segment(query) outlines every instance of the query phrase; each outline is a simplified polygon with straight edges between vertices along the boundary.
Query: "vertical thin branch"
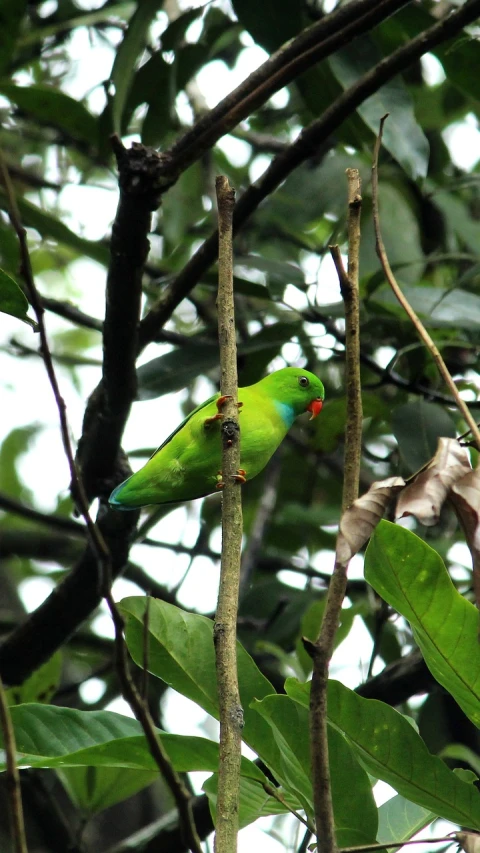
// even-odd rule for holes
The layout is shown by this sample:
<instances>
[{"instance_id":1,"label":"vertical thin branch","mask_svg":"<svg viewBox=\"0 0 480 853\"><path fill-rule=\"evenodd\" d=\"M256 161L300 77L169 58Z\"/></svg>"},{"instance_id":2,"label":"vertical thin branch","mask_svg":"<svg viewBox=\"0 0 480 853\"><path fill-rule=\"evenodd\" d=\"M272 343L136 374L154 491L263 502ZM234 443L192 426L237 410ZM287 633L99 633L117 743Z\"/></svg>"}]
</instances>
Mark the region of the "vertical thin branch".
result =
<instances>
[{"instance_id":1,"label":"vertical thin branch","mask_svg":"<svg viewBox=\"0 0 480 853\"><path fill-rule=\"evenodd\" d=\"M16 762L16 742L3 682L0 677L0 721L6 757L6 783L9 806L9 815L13 841L13 848L16 853L27 853L27 847L23 814L19 772Z\"/></svg>"},{"instance_id":2,"label":"vertical thin branch","mask_svg":"<svg viewBox=\"0 0 480 853\"><path fill-rule=\"evenodd\" d=\"M314 643L304 640L305 647L313 660L313 671L310 702L310 731L317 845L318 853L337 853L328 751L327 698L329 664L333 651L335 634L338 627L340 613L346 589L348 561L341 559L337 541L334 571L329 586L324 614L319 635ZM342 513L350 506L358 495L361 447L362 411L360 377L358 268L360 240L360 219L361 205L360 182L358 171L350 168L347 172L348 182L348 274L345 270L338 246L332 246L331 251L338 274L345 307L346 331L346 357L345 361L347 412Z\"/></svg>"},{"instance_id":3,"label":"vertical thin branch","mask_svg":"<svg viewBox=\"0 0 480 853\"><path fill-rule=\"evenodd\" d=\"M379 133L375 144L372 168L372 197L373 217L376 240L376 250L386 278L393 292L412 323L419 337L430 353L440 374L451 393L474 438L477 449L480 451L480 430L467 405L461 397L440 353L433 340L401 290L390 266L381 234L379 214L378 191L378 159L382 141L383 127L388 115L387 113L381 120Z\"/></svg>"},{"instance_id":4,"label":"vertical thin branch","mask_svg":"<svg viewBox=\"0 0 480 853\"><path fill-rule=\"evenodd\" d=\"M233 285L232 222L235 195L226 178L220 175L216 180L219 226L219 283L217 300L221 373L221 394L226 397L222 427L222 473L224 483L222 509L222 544L220 584L214 632L220 720L220 752L215 844L215 853L235 853L237 847L241 746L241 734L243 723L243 713L240 701L237 670L236 638L242 535L242 511L240 486L235 478L240 466L240 437L238 419L238 390Z\"/></svg>"},{"instance_id":5,"label":"vertical thin branch","mask_svg":"<svg viewBox=\"0 0 480 853\"><path fill-rule=\"evenodd\" d=\"M342 297L344 301L346 326L346 351L345 360L347 413L346 422L344 463L345 467L342 512L346 510L358 496L361 455L361 441L363 414L362 409L360 374L360 339L359 272L361 198L361 183L358 169L346 169L348 185L348 274L342 288Z\"/></svg>"}]
</instances>

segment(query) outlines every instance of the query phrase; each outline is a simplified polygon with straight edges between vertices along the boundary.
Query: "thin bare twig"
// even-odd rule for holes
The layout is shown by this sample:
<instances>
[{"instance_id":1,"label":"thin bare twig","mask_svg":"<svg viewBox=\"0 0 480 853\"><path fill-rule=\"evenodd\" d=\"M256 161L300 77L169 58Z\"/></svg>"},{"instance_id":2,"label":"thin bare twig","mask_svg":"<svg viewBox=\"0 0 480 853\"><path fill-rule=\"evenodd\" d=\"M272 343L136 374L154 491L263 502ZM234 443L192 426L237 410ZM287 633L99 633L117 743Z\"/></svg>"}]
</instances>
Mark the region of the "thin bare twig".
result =
<instances>
[{"instance_id":1,"label":"thin bare twig","mask_svg":"<svg viewBox=\"0 0 480 853\"><path fill-rule=\"evenodd\" d=\"M224 483L222 507L222 546L220 584L214 630L220 725L220 753L216 815L215 853L235 853L237 848L241 751L241 736L243 717L238 685L236 641L242 534L242 510L240 484L234 480L240 468L240 433L238 421L238 390L236 340L233 289L232 221L235 195L225 176L218 176L216 181L219 227L219 281L217 302L221 373L221 394L226 397L222 425L222 478Z\"/></svg>"},{"instance_id":2,"label":"thin bare twig","mask_svg":"<svg viewBox=\"0 0 480 853\"><path fill-rule=\"evenodd\" d=\"M288 803L276 788L267 783L263 783L263 788L267 794L275 799L280 803L298 820L308 829L311 834L315 834L315 827L292 807Z\"/></svg>"},{"instance_id":3,"label":"thin bare twig","mask_svg":"<svg viewBox=\"0 0 480 853\"><path fill-rule=\"evenodd\" d=\"M27 853L27 849L20 783L20 778L16 760L16 745L14 732L3 683L0 677L0 722L6 759L7 792L9 804L9 816L15 853Z\"/></svg>"},{"instance_id":4,"label":"thin bare twig","mask_svg":"<svg viewBox=\"0 0 480 853\"><path fill-rule=\"evenodd\" d=\"M313 670L310 703L310 728L317 848L321 853L337 853L330 775L328 745L327 704L328 671L341 609L346 590L348 562L340 558L339 543L337 539L334 571L329 585L325 610L319 635L315 642L304 641L306 649L313 658ZM348 179L348 272L345 271L338 247L330 247L339 276L341 291L345 306L346 332L346 358L345 363L347 410L343 496L342 507L344 513L358 496L361 446L362 410L360 375L358 265L360 242L360 213L361 207L360 178L357 170L349 169L347 173Z\"/></svg>"},{"instance_id":5,"label":"thin bare twig","mask_svg":"<svg viewBox=\"0 0 480 853\"><path fill-rule=\"evenodd\" d=\"M432 844L444 842L454 843L458 843L455 832L451 834L453 835L434 838L427 838L407 840L399 842L387 842L383 844L365 845L350 847L340 848L339 853L367 853L367 851L377 851L417 844Z\"/></svg>"},{"instance_id":6,"label":"thin bare twig","mask_svg":"<svg viewBox=\"0 0 480 853\"><path fill-rule=\"evenodd\" d=\"M380 120L380 130L375 144L372 168L372 197L373 217L376 240L376 250L386 278L395 296L409 318L419 337L426 347L435 363L456 404L467 424L474 438L478 450L480 450L480 431L467 405L462 399L449 371L445 364L440 352L423 324L401 290L390 266L381 234L379 214L378 189L378 159L382 141L383 129L388 113Z\"/></svg>"}]
</instances>

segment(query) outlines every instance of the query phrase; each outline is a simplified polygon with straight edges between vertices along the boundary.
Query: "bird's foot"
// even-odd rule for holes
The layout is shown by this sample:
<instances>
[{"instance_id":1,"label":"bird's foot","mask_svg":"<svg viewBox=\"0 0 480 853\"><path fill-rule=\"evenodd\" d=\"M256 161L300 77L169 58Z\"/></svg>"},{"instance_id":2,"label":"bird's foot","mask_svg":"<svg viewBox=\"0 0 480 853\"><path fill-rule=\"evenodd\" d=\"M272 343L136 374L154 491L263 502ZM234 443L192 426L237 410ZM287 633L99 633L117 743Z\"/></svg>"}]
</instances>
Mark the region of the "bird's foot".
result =
<instances>
[{"instance_id":1,"label":"bird's foot","mask_svg":"<svg viewBox=\"0 0 480 853\"><path fill-rule=\"evenodd\" d=\"M223 406L227 399L231 399L231 395L222 395L217 399L216 404L217 410L217 414L205 419L204 426L207 427L211 425L215 421L223 419L224 416L221 410ZM237 404L238 410L243 406L243 402L238 402Z\"/></svg>"},{"instance_id":2,"label":"bird's foot","mask_svg":"<svg viewBox=\"0 0 480 853\"><path fill-rule=\"evenodd\" d=\"M235 474L231 475L233 480L241 485L247 481L246 470L239 468ZM216 490L222 490L225 484L223 480L223 476L221 472L218 472L217 479Z\"/></svg>"}]
</instances>

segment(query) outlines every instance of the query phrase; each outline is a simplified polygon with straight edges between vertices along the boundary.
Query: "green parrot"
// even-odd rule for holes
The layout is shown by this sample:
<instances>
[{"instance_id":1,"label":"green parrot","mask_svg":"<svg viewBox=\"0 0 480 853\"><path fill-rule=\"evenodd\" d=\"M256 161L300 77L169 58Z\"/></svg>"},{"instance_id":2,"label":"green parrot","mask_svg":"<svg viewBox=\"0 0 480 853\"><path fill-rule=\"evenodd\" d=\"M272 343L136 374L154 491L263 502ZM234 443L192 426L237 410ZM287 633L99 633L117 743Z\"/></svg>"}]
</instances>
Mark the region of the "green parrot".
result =
<instances>
[{"instance_id":1,"label":"green parrot","mask_svg":"<svg viewBox=\"0 0 480 853\"><path fill-rule=\"evenodd\" d=\"M135 509L147 505L180 502L200 498L223 487L219 470L221 466L221 443L219 422L222 418L221 409L226 398L217 393L190 413L156 451L143 468L116 487L110 496L109 502L113 507L123 510ZM287 367L268 375L254 385L238 389L240 434L241 468L235 476L240 483L252 478L263 469L285 436L297 416L306 411L311 412L311 419L318 415L322 407L324 396L324 385L314 374L300 368Z\"/></svg>"}]
</instances>

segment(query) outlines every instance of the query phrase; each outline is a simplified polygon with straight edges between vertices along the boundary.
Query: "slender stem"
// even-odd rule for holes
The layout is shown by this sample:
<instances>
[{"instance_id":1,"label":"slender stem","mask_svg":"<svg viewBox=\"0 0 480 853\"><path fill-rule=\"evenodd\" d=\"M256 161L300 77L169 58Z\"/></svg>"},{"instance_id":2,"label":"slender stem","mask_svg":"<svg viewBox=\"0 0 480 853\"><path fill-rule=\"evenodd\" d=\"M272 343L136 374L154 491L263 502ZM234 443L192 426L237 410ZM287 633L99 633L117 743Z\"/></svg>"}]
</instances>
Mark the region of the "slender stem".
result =
<instances>
[{"instance_id":1,"label":"slender stem","mask_svg":"<svg viewBox=\"0 0 480 853\"><path fill-rule=\"evenodd\" d=\"M9 805L9 816L15 853L27 853L27 849L19 773L16 761L16 745L14 732L3 682L0 677L0 722L6 759L6 786Z\"/></svg>"},{"instance_id":2,"label":"slender stem","mask_svg":"<svg viewBox=\"0 0 480 853\"><path fill-rule=\"evenodd\" d=\"M314 643L305 642L305 646L313 660L313 670L310 703L310 731L317 845L319 853L337 853L329 762L327 712L328 671L341 609L346 590L348 563L339 559L338 538L334 569L328 591L325 609L319 636ZM342 512L346 512L358 495L361 447L362 413L360 369L358 270L360 242L360 215L361 209L360 178L357 170L349 169L347 173L348 181L348 272L345 271L338 246L330 248L338 272L341 291L345 306L346 333L345 340L346 355L345 359L347 414Z\"/></svg>"},{"instance_id":3,"label":"slender stem","mask_svg":"<svg viewBox=\"0 0 480 853\"><path fill-rule=\"evenodd\" d=\"M243 712L240 702L237 667L236 630L238 607L242 532L242 513L240 485L234 479L240 467L240 434L238 420L238 389L233 286L232 220L234 203L234 191L224 176L218 176L216 182L219 223L219 281L217 302L221 372L221 394L226 396L222 429L222 475L224 483L222 507L222 547L220 584L214 632L220 720L220 751L216 822L215 853L234 853L237 849L241 748L241 734L243 723Z\"/></svg>"},{"instance_id":4,"label":"slender stem","mask_svg":"<svg viewBox=\"0 0 480 853\"><path fill-rule=\"evenodd\" d=\"M315 829L313 825L298 812L294 808L290 806L286 800L276 788L264 782L263 787L266 793L278 801L298 820L307 828L312 835L315 833Z\"/></svg>"},{"instance_id":5,"label":"slender stem","mask_svg":"<svg viewBox=\"0 0 480 853\"><path fill-rule=\"evenodd\" d=\"M376 250L386 278L395 296L406 313L420 338L430 353L457 406L466 422L475 440L476 446L480 452L480 430L467 405L462 399L449 371L437 347L421 321L403 293L396 279L390 266L381 234L379 213L378 190L378 159L382 141L383 127L388 114L381 119L379 133L375 144L372 168L372 195L373 217L376 240Z\"/></svg>"},{"instance_id":6,"label":"slender stem","mask_svg":"<svg viewBox=\"0 0 480 853\"><path fill-rule=\"evenodd\" d=\"M351 847L340 848L339 853L366 853L366 851L373 851L388 850L392 848L402 847L406 845L423 844L432 844L446 842L453 844L458 842L456 838L456 833L452 833L452 835L433 838L427 838L407 840L396 842L391 841L381 844L367 845L363 845Z\"/></svg>"}]
</instances>

